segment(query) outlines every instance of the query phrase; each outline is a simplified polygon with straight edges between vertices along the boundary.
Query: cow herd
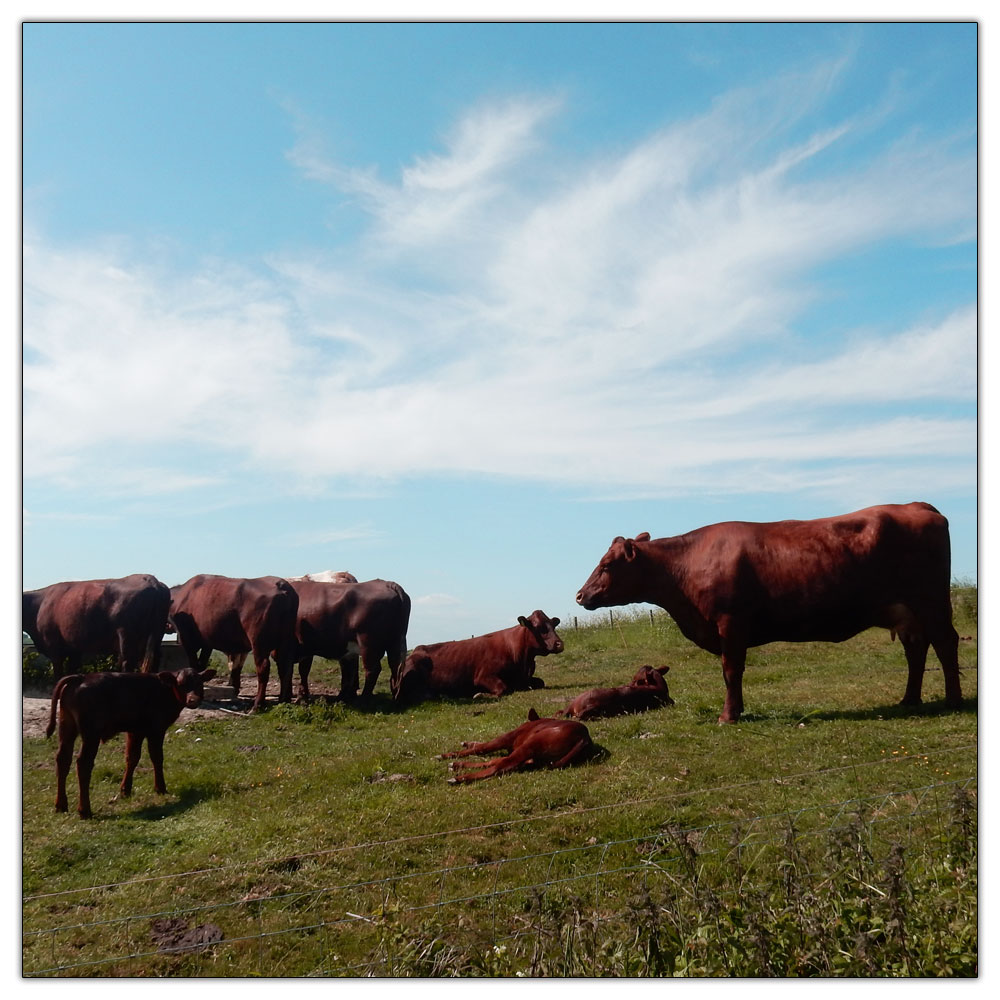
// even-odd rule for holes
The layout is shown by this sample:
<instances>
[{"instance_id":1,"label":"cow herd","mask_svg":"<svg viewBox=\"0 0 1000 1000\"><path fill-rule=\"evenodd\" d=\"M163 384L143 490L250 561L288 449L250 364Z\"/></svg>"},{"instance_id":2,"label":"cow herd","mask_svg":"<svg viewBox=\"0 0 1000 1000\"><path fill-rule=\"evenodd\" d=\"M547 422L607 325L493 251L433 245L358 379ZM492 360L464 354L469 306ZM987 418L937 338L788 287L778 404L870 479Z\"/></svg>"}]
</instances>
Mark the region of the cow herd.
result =
<instances>
[{"instance_id":1,"label":"cow herd","mask_svg":"<svg viewBox=\"0 0 1000 1000\"><path fill-rule=\"evenodd\" d=\"M183 707L200 702L213 648L229 656L229 681L238 694L246 654L253 654L258 684L251 712L262 708L273 658L279 679L279 701L291 701L294 665L298 663L301 699L309 700L309 672L315 655L340 662L342 701L358 698L361 665L366 673L360 697L370 697L386 658L393 698L404 705L432 696L496 696L545 686L535 674L535 658L562 652L557 620L537 610L509 628L468 639L418 646L406 655L410 599L399 584L382 580L359 582L349 574L245 579L200 575L170 589L150 575L136 574L122 579L61 583L23 594L22 628L52 662L56 679L48 735L59 725L57 810L66 810L65 782L76 736L80 736L80 815L89 815L89 776L99 742L116 732L128 733L122 793L127 796L142 740L147 740L158 792L163 791L162 746L164 733ZM951 621L948 521L928 503L876 506L842 516L805 521L725 522L664 539L617 537L578 593L577 602L587 610L647 601L668 610L685 637L721 657L726 696L719 722L736 723L743 710L742 680L747 648L775 641L841 641L876 625L901 639L909 670L903 704L919 704L928 648L933 647L943 667L947 705L961 705L957 635ZM506 757L461 770L456 782L488 777L530 762L562 767L590 754L592 742L580 720L673 704L663 675L667 669L643 666L628 685L585 692L552 719L539 719L533 710L526 723L488 743L466 745L456 756L507 749ZM173 630L189 664L177 673L157 672L161 638ZM84 655L113 653L124 673L79 676Z\"/></svg>"}]
</instances>

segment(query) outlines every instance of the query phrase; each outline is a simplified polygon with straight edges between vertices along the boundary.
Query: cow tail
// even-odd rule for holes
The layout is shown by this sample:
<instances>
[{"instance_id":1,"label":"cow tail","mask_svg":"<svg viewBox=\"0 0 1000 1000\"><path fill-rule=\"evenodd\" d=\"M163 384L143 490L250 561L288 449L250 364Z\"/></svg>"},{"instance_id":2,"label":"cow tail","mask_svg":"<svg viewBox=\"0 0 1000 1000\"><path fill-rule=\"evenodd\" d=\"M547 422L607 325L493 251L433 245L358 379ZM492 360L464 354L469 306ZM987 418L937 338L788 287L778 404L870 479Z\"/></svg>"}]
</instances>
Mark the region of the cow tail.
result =
<instances>
[{"instance_id":1,"label":"cow tail","mask_svg":"<svg viewBox=\"0 0 1000 1000\"><path fill-rule=\"evenodd\" d=\"M405 662L407 657L407 637L408 627L411 610L411 601L409 596L401 586L391 581L387 581L399 598L401 607L401 617L398 637L399 647L397 651L398 667L402 666Z\"/></svg>"},{"instance_id":2,"label":"cow tail","mask_svg":"<svg viewBox=\"0 0 1000 1000\"><path fill-rule=\"evenodd\" d=\"M147 638L143 661L141 670L145 673L149 673L156 672L159 665L161 637L151 632Z\"/></svg>"},{"instance_id":3,"label":"cow tail","mask_svg":"<svg viewBox=\"0 0 1000 1000\"><path fill-rule=\"evenodd\" d=\"M82 675L76 674L65 676L58 681L53 690L51 700L50 715L45 734L47 738L51 736L55 730L56 726L57 711L59 703L66 689L70 687L76 688L83 679Z\"/></svg>"}]
</instances>

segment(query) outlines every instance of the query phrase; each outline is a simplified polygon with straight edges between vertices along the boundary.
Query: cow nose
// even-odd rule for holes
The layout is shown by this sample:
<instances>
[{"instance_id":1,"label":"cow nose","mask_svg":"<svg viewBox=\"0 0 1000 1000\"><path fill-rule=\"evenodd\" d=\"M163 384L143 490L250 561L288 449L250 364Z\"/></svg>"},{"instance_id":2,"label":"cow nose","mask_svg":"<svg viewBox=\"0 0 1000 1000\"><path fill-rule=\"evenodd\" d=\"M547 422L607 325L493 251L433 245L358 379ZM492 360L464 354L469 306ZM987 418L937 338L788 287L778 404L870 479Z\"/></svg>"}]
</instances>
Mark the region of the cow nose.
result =
<instances>
[{"instance_id":1,"label":"cow nose","mask_svg":"<svg viewBox=\"0 0 1000 1000\"><path fill-rule=\"evenodd\" d=\"M577 603L582 605L583 602L582 595L583 594L582 589L577 593L576 597L576 601Z\"/></svg>"}]
</instances>

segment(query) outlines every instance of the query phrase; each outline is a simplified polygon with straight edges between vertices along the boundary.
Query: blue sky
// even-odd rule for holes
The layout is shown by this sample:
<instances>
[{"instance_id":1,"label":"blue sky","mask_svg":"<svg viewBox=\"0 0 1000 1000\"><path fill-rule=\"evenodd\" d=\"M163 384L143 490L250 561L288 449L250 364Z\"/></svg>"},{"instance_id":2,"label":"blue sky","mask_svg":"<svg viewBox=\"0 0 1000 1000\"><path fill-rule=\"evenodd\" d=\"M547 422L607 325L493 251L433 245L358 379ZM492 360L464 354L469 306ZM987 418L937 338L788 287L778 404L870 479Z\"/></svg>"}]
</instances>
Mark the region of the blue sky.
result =
<instances>
[{"instance_id":1,"label":"blue sky","mask_svg":"<svg viewBox=\"0 0 1000 1000\"><path fill-rule=\"evenodd\" d=\"M503 628L537 607L565 619L578 613L573 596L616 534L673 535L716 520L820 517L882 502L931 501L951 520L955 577L976 578L977 41L975 24L32 24L23 30L23 586L144 571L174 585L201 571L246 576L338 569L397 580L414 599L410 644Z\"/></svg>"}]
</instances>

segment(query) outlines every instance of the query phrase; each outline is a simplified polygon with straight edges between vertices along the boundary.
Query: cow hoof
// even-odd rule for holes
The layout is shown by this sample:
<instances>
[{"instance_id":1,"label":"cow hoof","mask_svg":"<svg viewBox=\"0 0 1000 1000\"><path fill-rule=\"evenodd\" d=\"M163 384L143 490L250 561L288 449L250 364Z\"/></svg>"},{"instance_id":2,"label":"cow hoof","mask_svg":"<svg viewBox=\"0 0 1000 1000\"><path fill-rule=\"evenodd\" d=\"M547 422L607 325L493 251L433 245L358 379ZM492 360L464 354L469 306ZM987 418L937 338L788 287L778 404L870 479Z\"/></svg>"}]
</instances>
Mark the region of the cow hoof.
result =
<instances>
[{"instance_id":1,"label":"cow hoof","mask_svg":"<svg viewBox=\"0 0 1000 1000\"><path fill-rule=\"evenodd\" d=\"M459 779L456 777L449 777L446 782L452 785L455 785L459 783Z\"/></svg>"},{"instance_id":2,"label":"cow hoof","mask_svg":"<svg viewBox=\"0 0 1000 1000\"><path fill-rule=\"evenodd\" d=\"M726 718L723 716L718 717L718 725L735 725L739 721L738 718L732 719Z\"/></svg>"}]
</instances>

